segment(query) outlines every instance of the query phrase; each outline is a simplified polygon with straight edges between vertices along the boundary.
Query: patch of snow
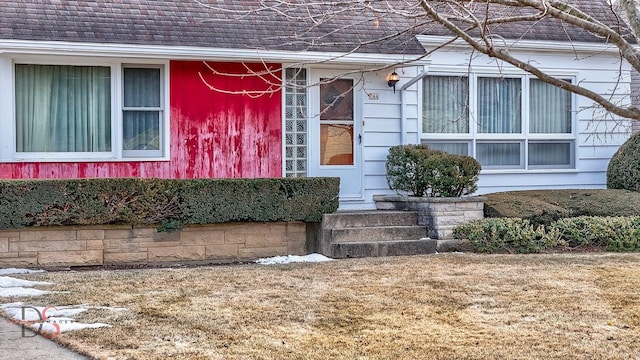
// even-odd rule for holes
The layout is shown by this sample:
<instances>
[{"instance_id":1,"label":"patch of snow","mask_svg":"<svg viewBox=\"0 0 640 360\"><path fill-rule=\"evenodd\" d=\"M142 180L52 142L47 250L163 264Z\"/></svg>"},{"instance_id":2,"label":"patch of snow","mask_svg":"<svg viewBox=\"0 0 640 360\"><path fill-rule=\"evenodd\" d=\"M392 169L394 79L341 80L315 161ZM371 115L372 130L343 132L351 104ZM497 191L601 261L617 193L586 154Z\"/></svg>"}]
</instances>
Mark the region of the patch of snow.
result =
<instances>
[{"instance_id":1,"label":"patch of snow","mask_svg":"<svg viewBox=\"0 0 640 360\"><path fill-rule=\"evenodd\" d=\"M39 324L32 324L30 327L34 330L45 332L54 333L58 334L70 331L74 331L79 330L90 328L108 328L112 327L112 325L101 323L82 323L76 322L70 318L54 318L52 317L46 322Z\"/></svg>"},{"instance_id":2,"label":"patch of snow","mask_svg":"<svg viewBox=\"0 0 640 360\"><path fill-rule=\"evenodd\" d=\"M15 302L0 305L0 309L4 312L17 323L31 328L39 334L43 333L50 333L56 336L63 332L72 331L90 328L98 328L111 327L111 325L102 323L80 323L75 321L72 317L91 309L108 309L116 311L127 310L122 308L98 307L94 307L86 305L72 306L50 306L46 307L38 306L31 306L21 302ZM54 283L23 280L4 276L0 276L0 297L19 296L38 296L51 292L32 288L30 286L43 285L52 285Z\"/></svg>"},{"instance_id":3,"label":"patch of snow","mask_svg":"<svg viewBox=\"0 0 640 360\"><path fill-rule=\"evenodd\" d=\"M52 283L48 282L24 280L6 276L0 276L0 297L23 296L40 296L51 292L32 288L33 286L44 285L55 285ZM27 270L25 269L14 269L17 270Z\"/></svg>"},{"instance_id":4,"label":"patch of snow","mask_svg":"<svg viewBox=\"0 0 640 360\"><path fill-rule=\"evenodd\" d=\"M112 327L111 325L103 323L84 323L76 322L72 317L91 309L107 309L116 311L129 310L124 308L96 307L83 305L71 306L53 306L45 307L28 305L22 302L14 302L0 305L1 309L18 324L24 324L28 326L39 333L44 332L58 334L69 331L73 331L90 328L99 328Z\"/></svg>"},{"instance_id":5,"label":"patch of snow","mask_svg":"<svg viewBox=\"0 0 640 360\"><path fill-rule=\"evenodd\" d=\"M45 317L49 318L54 317L70 317L79 314L88 310L89 309L83 307L65 306L53 307L55 306L46 307L25 305L24 303L12 303L6 304L0 306L6 314L15 319L27 321L36 321L41 320Z\"/></svg>"},{"instance_id":6,"label":"patch of snow","mask_svg":"<svg viewBox=\"0 0 640 360\"><path fill-rule=\"evenodd\" d=\"M268 258L262 258L255 261L256 263L264 265L284 264L304 262L321 262L332 261L333 259L327 257L317 253L313 253L308 255L302 256L293 255L283 256L279 256Z\"/></svg>"},{"instance_id":7,"label":"patch of snow","mask_svg":"<svg viewBox=\"0 0 640 360\"><path fill-rule=\"evenodd\" d=\"M0 287L0 297L14 297L31 296L31 297L35 296L39 296L52 292L32 288L20 287Z\"/></svg>"},{"instance_id":8,"label":"patch of snow","mask_svg":"<svg viewBox=\"0 0 640 360\"><path fill-rule=\"evenodd\" d=\"M45 270L21 269L23 268L7 268L5 269L0 269L0 275L24 274L38 273L45 272Z\"/></svg>"},{"instance_id":9,"label":"patch of snow","mask_svg":"<svg viewBox=\"0 0 640 360\"><path fill-rule=\"evenodd\" d=\"M0 288L26 287L31 287L41 285L55 285L49 282L33 281L20 279L4 276L0 276Z\"/></svg>"}]
</instances>

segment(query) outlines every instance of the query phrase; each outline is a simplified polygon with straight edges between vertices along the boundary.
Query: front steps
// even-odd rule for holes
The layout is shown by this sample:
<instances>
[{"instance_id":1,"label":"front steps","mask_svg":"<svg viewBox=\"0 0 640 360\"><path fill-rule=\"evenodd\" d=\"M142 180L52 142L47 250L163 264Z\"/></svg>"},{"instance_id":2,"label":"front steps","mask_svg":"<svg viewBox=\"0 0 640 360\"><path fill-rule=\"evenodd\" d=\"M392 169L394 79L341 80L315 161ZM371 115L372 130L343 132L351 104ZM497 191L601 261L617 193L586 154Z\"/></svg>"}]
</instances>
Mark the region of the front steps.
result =
<instances>
[{"instance_id":1,"label":"front steps","mask_svg":"<svg viewBox=\"0 0 640 360\"><path fill-rule=\"evenodd\" d=\"M332 214L325 214L322 222L320 238L320 252L327 256L334 258L369 257L428 254L437 252L438 241L427 238L428 227L418 225L418 213L413 211L377 211L365 211L339 212Z\"/></svg>"}]
</instances>

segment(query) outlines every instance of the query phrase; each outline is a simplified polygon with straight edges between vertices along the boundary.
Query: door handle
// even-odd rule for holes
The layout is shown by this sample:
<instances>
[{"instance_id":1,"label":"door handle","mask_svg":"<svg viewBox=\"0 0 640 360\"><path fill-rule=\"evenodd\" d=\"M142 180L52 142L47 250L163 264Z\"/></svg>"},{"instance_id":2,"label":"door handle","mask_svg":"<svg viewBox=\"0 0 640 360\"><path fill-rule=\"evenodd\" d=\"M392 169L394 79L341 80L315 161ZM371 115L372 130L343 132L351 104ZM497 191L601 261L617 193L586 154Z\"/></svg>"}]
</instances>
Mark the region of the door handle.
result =
<instances>
[{"instance_id":1,"label":"door handle","mask_svg":"<svg viewBox=\"0 0 640 360\"><path fill-rule=\"evenodd\" d=\"M359 144L362 144L362 136L360 133L358 136Z\"/></svg>"}]
</instances>

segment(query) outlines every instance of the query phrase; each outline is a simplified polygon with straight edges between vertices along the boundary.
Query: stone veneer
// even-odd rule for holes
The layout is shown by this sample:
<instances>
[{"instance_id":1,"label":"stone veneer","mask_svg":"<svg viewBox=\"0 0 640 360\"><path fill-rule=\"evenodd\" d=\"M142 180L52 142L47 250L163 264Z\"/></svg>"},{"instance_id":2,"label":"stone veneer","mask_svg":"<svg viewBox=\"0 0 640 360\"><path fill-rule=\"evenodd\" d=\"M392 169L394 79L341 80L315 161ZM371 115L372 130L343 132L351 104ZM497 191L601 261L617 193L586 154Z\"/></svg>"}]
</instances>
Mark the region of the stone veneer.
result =
<instances>
[{"instance_id":1,"label":"stone veneer","mask_svg":"<svg viewBox=\"0 0 640 360\"><path fill-rule=\"evenodd\" d=\"M155 228L124 225L44 227L0 231L0 267L14 266L27 267L54 267L87 266L117 264L144 264L185 262L220 263L274 256L293 254L297 255L306 254L307 224L302 222L276 222L274 223L233 223L185 226L182 230L173 232L158 232Z\"/></svg>"},{"instance_id":2,"label":"stone veneer","mask_svg":"<svg viewBox=\"0 0 640 360\"><path fill-rule=\"evenodd\" d=\"M418 212L418 224L428 227L428 234L431 239L453 239L453 228L458 225L463 224L469 221L484 218L484 202L487 198L476 196L446 198L448 197L419 197L378 195L373 197L377 210L405 210Z\"/></svg>"}]
</instances>

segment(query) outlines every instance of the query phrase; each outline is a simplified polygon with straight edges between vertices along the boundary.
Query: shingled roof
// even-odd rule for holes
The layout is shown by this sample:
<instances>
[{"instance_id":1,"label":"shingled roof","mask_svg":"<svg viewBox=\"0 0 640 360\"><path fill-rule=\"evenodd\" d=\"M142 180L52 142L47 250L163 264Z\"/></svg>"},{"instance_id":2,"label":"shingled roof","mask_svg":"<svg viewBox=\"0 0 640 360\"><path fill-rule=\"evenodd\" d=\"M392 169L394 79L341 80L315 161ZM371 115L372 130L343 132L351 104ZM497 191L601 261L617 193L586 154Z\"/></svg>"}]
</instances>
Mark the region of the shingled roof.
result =
<instances>
[{"instance_id":1,"label":"shingled roof","mask_svg":"<svg viewBox=\"0 0 640 360\"><path fill-rule=\"evenodd\" d=\"M450 35L446 30L425 20L424 16L417 18L372 11L364 12L357 7L345 10L330 5L329 0L323 5L308 5L314 20L309 17L308 9L259 9L259 1L252 0L43 0L1 0L0 5L0 39L106 43L246 49L295 50L412 54L419 54L425 51L415 39L415 34ZM496 27L494 32L503 36L529 39L563 41L603 41L583 30L560 25L555 20L544 20L533 24L527 23ZM580 8L611 23L617 22L603 0L570 0ZM421 11L414 0L391 1L397 9L403 9L414 14ZM378 6L386 6L387 1L380 1Z\"/></svg>"},{"instance_id":2,"label":"shingled roof","mask_svg":"<svg viewBox=\"0 0 640 360\"><path fill-rule=\"evenodd\" d=\"M572 26L548 15L539 20L514 22L489 26L489 33L508 39L515 39L549 41L590 42L605 42L602 37L596 36L584 29ZM615 31L628 37L633 41L630 36L630 30L626 24L619 16L619 10L614 9L606 0L564 0L563 2L569 4L605 24ZM475 16L481 21L485 19L514 18L520 16L537 14L537 10L530 8L505 7L494 3L488 5L483 1L470 2L467 8L473 11ZM441 26L428 25L422 34L444 36L452 34ZM443 13L454 13L456 10L444 10Z\"/></svg>"}]
</instances>

